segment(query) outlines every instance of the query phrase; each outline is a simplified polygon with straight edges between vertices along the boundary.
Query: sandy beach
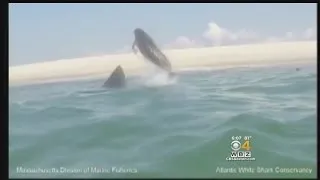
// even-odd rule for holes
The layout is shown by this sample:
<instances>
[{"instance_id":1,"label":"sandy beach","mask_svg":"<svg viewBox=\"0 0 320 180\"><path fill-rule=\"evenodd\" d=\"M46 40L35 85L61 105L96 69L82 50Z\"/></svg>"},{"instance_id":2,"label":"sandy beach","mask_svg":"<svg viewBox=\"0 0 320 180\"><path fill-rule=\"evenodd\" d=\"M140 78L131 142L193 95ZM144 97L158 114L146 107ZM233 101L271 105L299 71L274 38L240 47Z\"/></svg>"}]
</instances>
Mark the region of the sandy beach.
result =
<instances>
[{"instance_id":1,"label":"sandy beach","mask_svg":"<svg viewBox=\"0 0 320 180\"><path fill-rule=\"evenodd\" d=\"M302 42L284 42L242 45L199 48L168 50L164 51L170 60L175 71L178 71L186 68L209 67L223 68L224 67L251 66L271 65L278 64L291 63L316 62L317 52L317 41L304 41ZM81 58L67 59L23 65L9 67L9 85L29 84L51 82L72 80L81 79L99 78L108 77L111 72L117 65L121 65L127 75L132 75L142 73L150 67L143 60L141 56L137 56L132 53L126 54L113 54L95 57L85 57Z\"/></svg>"}]
</instances>

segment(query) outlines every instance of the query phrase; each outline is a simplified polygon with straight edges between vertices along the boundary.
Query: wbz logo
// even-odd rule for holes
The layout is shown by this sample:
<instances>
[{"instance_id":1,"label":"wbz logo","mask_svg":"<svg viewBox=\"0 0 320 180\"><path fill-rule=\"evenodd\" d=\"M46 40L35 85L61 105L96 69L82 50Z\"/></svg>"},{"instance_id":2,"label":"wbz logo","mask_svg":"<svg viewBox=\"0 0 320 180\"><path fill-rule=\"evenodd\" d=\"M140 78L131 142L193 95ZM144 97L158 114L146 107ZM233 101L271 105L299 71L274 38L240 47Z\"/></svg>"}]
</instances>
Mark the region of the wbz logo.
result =
<instances>
[{"instance_id":1,"label":"wbz logo","mask_svg":"<svg viewBox=\"0 0 320 180\"><path fill-rule=\"evenodd\" d=\"M231 153L231 157L245 157L246 158L251 157L251 151L232 151Z\"/></svg>"},{"instance_id":2,"label":"wbz logo","mask_svg":"<svg viewBox=\"0 0 320 180\"><path fill-rule=\"evenodd\" d=\"M240 141L236 140L234 141L232 141L231 146L232 151L231 153L231 157L242 157L246 158L251 157L251 153L250 149L251 150L250 142L251 141L247 140L242 143Z\"/></svg>"},{"instance_id":3,"label":"wbz logo","mask_svg":"<svg viewBox=\"0 0 320 180\"><path fill-rule=\"evenodd\" d=\"M237 136L236 138L232 138L231 147L232 150L230 156L226 158L226 160L231 161L251 161L256 159L253 157L252 156L251 150L252 150L251 144L249 139L246 135L246 140L242 143L240 142L241 136ZM234 140L235 139L237 140Z\"/></svg>"}]
</instances>

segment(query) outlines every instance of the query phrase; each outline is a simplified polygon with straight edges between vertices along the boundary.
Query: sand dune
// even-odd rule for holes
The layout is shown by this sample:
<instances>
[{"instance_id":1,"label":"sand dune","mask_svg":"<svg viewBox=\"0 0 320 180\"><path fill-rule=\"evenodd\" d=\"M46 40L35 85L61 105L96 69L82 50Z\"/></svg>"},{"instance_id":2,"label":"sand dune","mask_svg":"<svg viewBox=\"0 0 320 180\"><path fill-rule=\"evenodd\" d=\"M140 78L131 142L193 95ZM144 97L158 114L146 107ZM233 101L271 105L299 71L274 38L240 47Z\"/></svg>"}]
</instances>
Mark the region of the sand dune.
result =
<instances>
[{"instance_id":1,"label":"sand dune","mask_svg":"<svg viewBox=\"0 0 320 180\"><path fill-rule=\"evenodd\" d=\"M219 67L230 66L234 67L238 66L265 65L312 61L316 63L317 51L317 41L306 41L304 42L287 42L269 43L245 45L214 47L186 49L172 50L164 51L167 55L172 63L174 70L180 70L185 68L208 67ZM132 53L125 54L117 54L95 57L91 57L57 60L58 61L45 62L9 67L9 85L27 84L82 79L108 77L111 72L117 65L121 65L127 75L133 75L141 72L148 68L147 64L143 60Z\"/></svg>"}]
</instances>

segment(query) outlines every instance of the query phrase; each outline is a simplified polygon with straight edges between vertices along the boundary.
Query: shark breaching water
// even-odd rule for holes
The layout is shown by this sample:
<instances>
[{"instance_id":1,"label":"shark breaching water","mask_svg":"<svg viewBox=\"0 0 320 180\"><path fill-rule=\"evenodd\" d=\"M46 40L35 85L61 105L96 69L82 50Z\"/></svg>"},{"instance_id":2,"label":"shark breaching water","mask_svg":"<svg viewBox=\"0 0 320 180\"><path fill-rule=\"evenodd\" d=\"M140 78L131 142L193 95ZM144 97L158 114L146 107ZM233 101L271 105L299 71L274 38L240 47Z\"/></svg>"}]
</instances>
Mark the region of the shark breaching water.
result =
<instances>
[{"instance_id":1,"label":"shark breaching water","mask_svg":"<svg viewBox=\"0 0 320 180\"><path fill-rule=\"evenodd\" d=\"M126 86L126 77L124 72L121 66L119 64L114 70L109 77L105 82L103 86L103 87L112 88L122 88Z\"/></svg>"},{"instance_id":2,"label":"shark breaching water","mask_svg":"<svg viewBox=\"0 0 320 180\"><path fill-rule=\"evenodd\" d=\"M135 28L134 33L135 39L133 43L132 48L135 54L137 54L137 50L134 48L137 47L140 52L144 57L144 58L148 60L161 69L167 72L170 78L175 76L175 73L172 72L172 66L169 60L166 55L162 52L161 51L150 36L143 30L139 28ZM121 88L126 86L126 77L124 72L121 66L119 64L109 77L104 84L103 87L114 88Z\"/></svg>"},{"instance_id":3,"label":"shark breaching water","mask_svg":"<svg viewBox=\"0 0 320 180\"><path fill-rule=\"evenodd\" d=\"M171 77L175 75L172 71L172 67L170 62L166 55L159 49L151 37L143 30L139 28L135 28L134 33L135 39L133 43L132 48L135 54L137 54L137 50L134 48L136 47L138 48L140 52L144 57L144 58L148 60L154 64L158 67L167 72L169 75Z\"/></svg>"}]
</instances>

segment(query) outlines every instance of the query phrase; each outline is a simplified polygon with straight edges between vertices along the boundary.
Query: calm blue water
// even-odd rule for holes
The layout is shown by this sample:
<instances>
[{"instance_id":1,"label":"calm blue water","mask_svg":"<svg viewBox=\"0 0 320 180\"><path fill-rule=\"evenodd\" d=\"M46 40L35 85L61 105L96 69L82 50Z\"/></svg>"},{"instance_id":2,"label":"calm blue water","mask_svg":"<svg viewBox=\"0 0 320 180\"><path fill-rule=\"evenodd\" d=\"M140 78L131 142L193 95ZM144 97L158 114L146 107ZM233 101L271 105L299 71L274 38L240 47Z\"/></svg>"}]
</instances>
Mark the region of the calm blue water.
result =
<instances>
[{"instance_id":1,"label":"calm blue water","mask_svg":"<svg viewBox=\"0 0 320 180\"><path fill-rule=\"evenodd\" d=\"M169 82L161 76L145 78L134 77L128 79L128 87L121 90L106 90L101 88L104 80L46 84L10 88L9 107L9 177L217 177L316 177L316 65L304 65L299 72L295 70L296 66L271 67L248 69L244 68L210 71L181 72L176 80ZM231 153L232 136L241 136L240 142L243 143L245 136L249 137L252 157L255 161L226 161ZM251 168L250 172L242 172L241 168Z\"/></svg>"}]
</instances>

